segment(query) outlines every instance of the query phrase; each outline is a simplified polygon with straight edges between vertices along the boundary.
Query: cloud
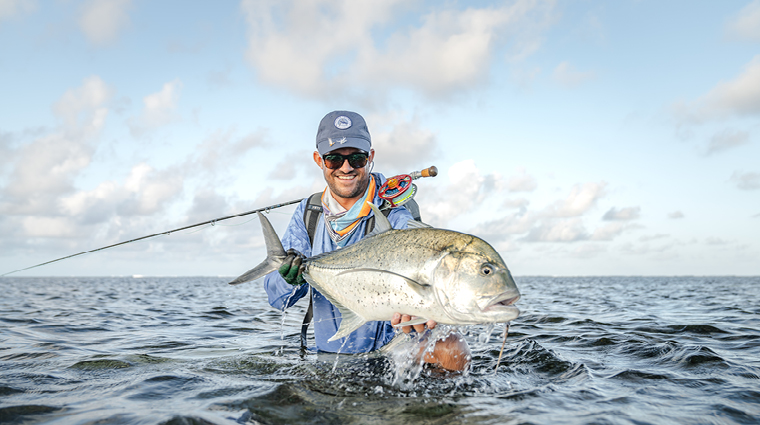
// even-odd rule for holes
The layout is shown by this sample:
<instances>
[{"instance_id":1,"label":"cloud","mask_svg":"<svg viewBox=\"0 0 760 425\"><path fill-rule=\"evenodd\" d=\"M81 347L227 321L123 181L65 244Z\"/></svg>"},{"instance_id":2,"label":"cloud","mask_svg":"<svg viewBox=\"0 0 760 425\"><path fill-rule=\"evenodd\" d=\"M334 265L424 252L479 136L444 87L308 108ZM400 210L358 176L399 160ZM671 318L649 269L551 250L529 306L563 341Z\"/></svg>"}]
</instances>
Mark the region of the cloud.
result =
<instances>
[{"instance_id":1,"label":"cloud","mask_svg":"<svg viewBox=\"0 0 760 425\"><path fill-rule=\"evenodd\" d=\"M580 85L595 78L595 73L590 71L584 72L577 71L573 65L566 61L559 64L554 70L551 77L560 85L567 88L572 88Z\"/></svg>"},{"instance_id":2,"label":"cloud","mask_svg":"<svg viewBox=\"0 0 760 425\"><path fill-rule=\"evenodd\" d=\"M433 165L432 161L441 155L436 135L432 132L419 126L417 119L395 123L390 131L377 133L372 135L373 147L376 151L375 156L375 163L385 172L407 173Z\"/></svg>"},{"instance_id":3,"label":"cloud","mask_svg":"<svg viewBox=\"0 0 760 425\"><path fill-rule=\"evenodd\" d=\"M597 201L605 195L606 182L601 182L597 183L588 183L581 185L574 185L568 197L563 200L554 202L543 211L543 215L551 217L575 217L580 216L595 206Z\"/></svg>"},{"instance_id":4,"label":"cloud","mask_svg":"<svg viewBox=\"0 0 760 425\"><path fill-rule=\"evenodd\" d=\"M652 235L646 235L639 237L639 241L643 242L647 242L651 241L670 237L670 235L668 234L656 234Z\"/></svg>"},{"instance_id":5,"label":"cloud","mask_svg":"<svg viewBox=\"0 0 760 425\"><path fill-rule=\"evenodd\" d=\"M749 143L749 134L748 132L725 129L712 137L708 146L706 154L709 155L725 151L738 146Z\"/></svg>"},{"instance_id":6,"label":"cloud","mask_svg":"<svg viewBox=\"0 0 760 425\"><path fill-rule=\"evenodd\" d=\"M724 245L730 244L732 242L716 237L707 237L705 241L707 245L719 246Z\"/></svg>"},{"instance_id":7,"label":"cloud","mask_svg":"<svg viewBox=\"0 0 760 425\"><path fill-rule=\"evenodd\" d=\"M13 161L5 186L0 189L0 211L7 215L39 214L55 210L55 197L74 191L73 182L78 174L89 165L97 143L97 138L105 124L108 110L105 105L111 97L111 90L97 75L84 79L82 86L66 91L53 106L53 111L62 122L55 131L36 137L32 142L19 146L12 154Z\"/></svg>"},{"instance_id":8,"label":"cloud","mask_svg":"<svg viewBox=\"0 0 760 425\"><path fill-rule=\"evenodd\" d=\"M527 207L528 206L530 202L528 199L524 198L518 198L516 199L507 199L501 204L506 208L516 208L523 209Z\"/></svg>"},{"instance_id":9,"label":"cloud","mask_svg":"<svg viewBox=\"0 0 760 425\"><path fill-rule=\"evenodd\" d=\"M89 0L83 6L80 12L79 21L79 26L89 41L93 44L101 46L106 45L117 39L119 32L130 26L130 20L128 11L131 7L131 0Z\"/></svg>"},{"instance_id":10,"label":"cloud","mask_svg":"<svg viewBox=\"0 0 760 425\"><path fill-rule=\"evenodd\" d=\"M638 207L625 208L619 211L613 208L609 214L617 221L605 224L589 232L586 227L587 218L582 217L593 209L599 199L605 196L606 182L576 184L565 199L558 200L541 209L531 211L526 208L528 200L513 203L520 208L518 212L508 214L496 219L480 223L471 231L475 234L488 235L489 239L494 241L515 240L524 242L569 243L584 241L611 241L626 231L638 227L627 222L638 217Z\"/></svg>"},{"instance_id":11,"label":"cloud","mask_svg":"<svg viewBox=\"0 0 760 425\"><path fill-rule=\"evenodd\" d=\"M16 16L32 12L37 9L37 0L0 0L0 22L10 19Z\"/></svg>"},{"instance_id":12,"label":"cloud","mask_svg":"<svg viewBox=\"0 0 760 425\"><path fill-rule=\"evenodd\" d=\"M617 237L625 231L633 228L638 227L624 222L612 222L614 223L609 223L595 229L589 239L596 241L610 241Z\"/></svg>"},{"instance_id":13,"label":"cloud","mask_svg":"<svg viewBox=\"0 0 760 425\"><path fill-rule=\"evenodd\" d=\"M675 211L668 214L668 218L673 219L681 219L685 217L683 213L680 211Z\"/></svg>"},{"instance_id":14,"label":"cloud","mask_svg":"<svg viewBox=\"0 0 760 425\"><path fill-rule=\"evenodd\" d=\"M178 78L172 81L165 83L160 91L143 97L143 109L140 115L129 120L128 125L133 136L138 137L161 126L174 122L180 118L176 112L177 105L180 95L182 84Z\"/></svg>"},{"instance_id":15,"label":"cloud","mask_svg":"<svg viewBox=\"0 0 760 425\"><path fill-rule=\"evenodd\" d=\"M77 217L82 224L96 224L105 222L117 215L121 217L136 216L149 216L161 211L172 201L178 198L182 191L184 178L178 170L171 168L159 171L144 162L134 166L122 185L111 181L102 182L95 189L88 191L78 191L70 196L62 197L60 201L62 212L72 217Z\"/></svg>"},{"instance_id":16,"label":"cloud","mask_svg":"<svg viewBox=\"0 0 760 425\"><path fill-rule=\"evenodd\" d=\"M697 124L710 120L724 119L730 117L754 116L760 114L760 55L756 55L744 68L742 73L732 80L720 82L706 94L691 103L679 103L674 106L676 116L683 122Z\"/></svg>"},{"instance_id":17,"label":"cloud","mask_svg":"<svg viewBox=\"0 0 760 425\"><path fill-rule=\"evenodd\" d=\"M240 161L247 154L254 150L271 145L267 140L268 134L265 130L259 130L241 137L234 136L234 130L228 130L226 131L216 131L204 139L197 147L195 155L196 159L192 161L191 167L197 170L199 168L210 175L214 175L218 174L220 170L228 169L231 165Z\"/></svg>"},{"instance_id":18,"label":"cloud","mask_svg":"<svg viewBox=\"0 0 760 425\"><path fill-rule=\"evenodd\" d=\"M445 186L441 187L440 182L434 186L429 186L419 192L416 199L419 203L424 221L441 226L450 220L461 215L472 211L487 198L492 198L505 188L505 183L500 175L495 173L483 174L472 159L467 159L454 164L444 173L440 173L439 178L443 175L447 175L449 180ZM425 185L422 181L419 185Z\"/></svg>"},{"instance_id":19,"label":"cloud","mask_svg":"<svg viewBox=\"0 0 760 425\"><path fill-rule=\"evenodd\" d=\"M605 213L602 219L608 221L626 221L638 219L640 216L640 207L635 207L623 208L619 210L613 207Z\"/></svg>"},{"instance_id":20,"label":"cloud","mask_svg":"<svg viewBox=\"0 0 760 425\"><path fill-rule=\"evenodd\" d=\"M553 2L521 0L501 7L436 10L420 17L417 24L399 26L400 30L389 32L390 25L406 17L400 14L410 10L410 6L400 0L363 2L316 0L311 2L242 0L241 5L248 27L248 46L246 57L261 81L272 85L284 87L302 95L318 97L328 94L333 98L370 90L380 93L389 86L403 86L433 97L445 96L470 87L483 84L487 79L494 53L511 39L520 55L535 50L540 44L540 34L552 21Z\"/></svg>"},{"instance_id":21,"label":"cloud","mask_svg":"<svg viewBox=\"0 0 760 425\"><path fill-rule=\"evenodd\" d=\"M537 187L537 183L536 178L526 173L524 169L520 168L517 175L510 177L508 183L508 187L509 191L514 192L530 192L534 191Z\"/></svg>"},{"instance_id":22,"label":"cloud","mask_svg":"<svg viewBox=\"0 0 760 425\"><path fill-rule=\"evenodd\" d=\"M543 221L537 226L532 228L529 232L522 240L529 242L575 242L589 239L589 236L580 218L575 217L570 219L560 220L552 219Z\"/></svg>"},{"instance_id":23,"label":"cloud","mask_svg":"<svg viewBox=\"0 0 760 425\"><path fill-rule=\"evenodd\" d=\"M756 190L760 189L760 173L750 173L752 172L745 173L737 171L732 174L732 175L730 180L736 184L736 187L742 190Z\"/></svg>"},{"instance_id":24,"label":"cloud","mask_svg":"<svg viewBox=\"0 0 760 425\"><path fill-rule=\"evenodd\" d=\"M760 0L755 0L743 8L737 15L727 22L725 29L727 36L733 39L751 41L760 41Z\"/></svg>"}]
</instances>

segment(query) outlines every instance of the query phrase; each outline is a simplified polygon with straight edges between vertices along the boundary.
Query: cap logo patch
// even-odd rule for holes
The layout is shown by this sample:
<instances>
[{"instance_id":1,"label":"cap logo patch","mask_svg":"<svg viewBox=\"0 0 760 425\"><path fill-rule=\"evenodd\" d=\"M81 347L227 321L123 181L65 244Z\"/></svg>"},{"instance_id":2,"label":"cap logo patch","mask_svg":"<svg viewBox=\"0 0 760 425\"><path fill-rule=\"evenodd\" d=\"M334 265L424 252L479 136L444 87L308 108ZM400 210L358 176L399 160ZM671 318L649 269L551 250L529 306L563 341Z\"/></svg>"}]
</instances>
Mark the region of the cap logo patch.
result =
<instances>
[{"instance_id":1,"label":"cap logo patch","mask_svg":"<svg viewBox=\"0 0 760 425\"><path fill-rule=\"evenodd\" d=\"M335 127L341 130L344 130L350 127L351 127L352 123L350 119L346 116L338 116L334 122Z\"/></svg>"}]
</instances>

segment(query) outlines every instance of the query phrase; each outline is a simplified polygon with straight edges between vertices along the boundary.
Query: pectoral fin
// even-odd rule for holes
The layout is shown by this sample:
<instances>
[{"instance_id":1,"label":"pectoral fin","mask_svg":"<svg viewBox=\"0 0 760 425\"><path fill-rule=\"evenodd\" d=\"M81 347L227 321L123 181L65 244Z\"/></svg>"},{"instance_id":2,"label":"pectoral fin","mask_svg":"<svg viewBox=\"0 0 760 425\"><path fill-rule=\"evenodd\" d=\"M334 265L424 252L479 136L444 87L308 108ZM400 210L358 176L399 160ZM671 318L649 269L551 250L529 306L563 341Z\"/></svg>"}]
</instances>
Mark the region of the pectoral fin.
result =
<instances>
[{"instance_id":1,"label":"pectoral fin","mask_svg":"<svg viewBox=\"0 0 760 425\"><path fill-rule=\"evenodd\" d=\"M371 268L356 268L354 269L350 269L340 272L335 276L339 276L345 274L361 272L372 272L391 275L399 277L405 281L409 286L413 290L421 296L425 297L428 296L431 289L430 285L421 283L415 280L400 274L391 271Z\"/></svg>"},{"instance_id":2,"label":"pectoral fin","mask_svg":"<svg viewBox=\"0 0 760 425\"><path fill-rule=\"evenodd\" d=\"M328 341L329 342L346 337L367 322L367 320L360 316L352 310L344 305L330 294L325 291L320 290L320 286L312 279L310 275L304 274L305 280L315 288L320 291L320 293L338 309L341 315L341 323L338 330Z\"/></svg>"}]
</instances>

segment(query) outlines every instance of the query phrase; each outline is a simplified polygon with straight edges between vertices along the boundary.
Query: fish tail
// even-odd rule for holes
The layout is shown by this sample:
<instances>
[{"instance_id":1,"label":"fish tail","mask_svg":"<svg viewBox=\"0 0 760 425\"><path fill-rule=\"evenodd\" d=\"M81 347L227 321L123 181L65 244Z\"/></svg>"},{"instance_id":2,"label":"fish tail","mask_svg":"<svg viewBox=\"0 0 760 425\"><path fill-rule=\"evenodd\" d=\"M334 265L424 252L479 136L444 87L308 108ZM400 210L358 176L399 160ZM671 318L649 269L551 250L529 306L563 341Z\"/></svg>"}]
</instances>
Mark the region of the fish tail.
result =
<instances>
[{"instance_id":1,"label":"fish tail","mask_svg":"<svg viewBox=\"0 0 760 425\"><path fill-rule=\"evenodd\" d=\"M258 214L264 235L267 252L267 258L257 266L228 283L231 285L235 285L260 278L273 271L277 270L283 263L287 255L280 240L271 224L267 218L259 212Z\"/></svg>"}]
</instances>

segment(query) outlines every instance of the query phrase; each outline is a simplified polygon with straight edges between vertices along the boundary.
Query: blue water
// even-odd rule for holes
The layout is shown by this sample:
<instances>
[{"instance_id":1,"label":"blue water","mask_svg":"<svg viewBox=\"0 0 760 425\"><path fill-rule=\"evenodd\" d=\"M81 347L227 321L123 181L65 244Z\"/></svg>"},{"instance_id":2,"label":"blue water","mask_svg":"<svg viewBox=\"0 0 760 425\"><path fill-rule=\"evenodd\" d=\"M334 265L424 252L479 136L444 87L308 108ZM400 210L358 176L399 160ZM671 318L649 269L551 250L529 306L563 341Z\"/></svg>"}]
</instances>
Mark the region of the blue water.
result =
<instances>
[{"instance_id":1,"label":"blue water","mask_svg":"<svg viewBox=\"0 0 760 425\"><path fill-rule=\"evenodd\" d=\"M193 278L0 278L0 423L50 423L73 424L115 423L166 424L302 423L519 424L760 423L760 277L516 277L523 296L518 305L524 313L512 323L502 362L495 373L503 328L472 327L464 330L474 354L472 369L460 375L429 368L400 380L402 366L381 355L347 356L299 352L299 336L302 305L284 315L268 306L260 282L230 287L226 278Z\"/></svg>"}]
</instances>

